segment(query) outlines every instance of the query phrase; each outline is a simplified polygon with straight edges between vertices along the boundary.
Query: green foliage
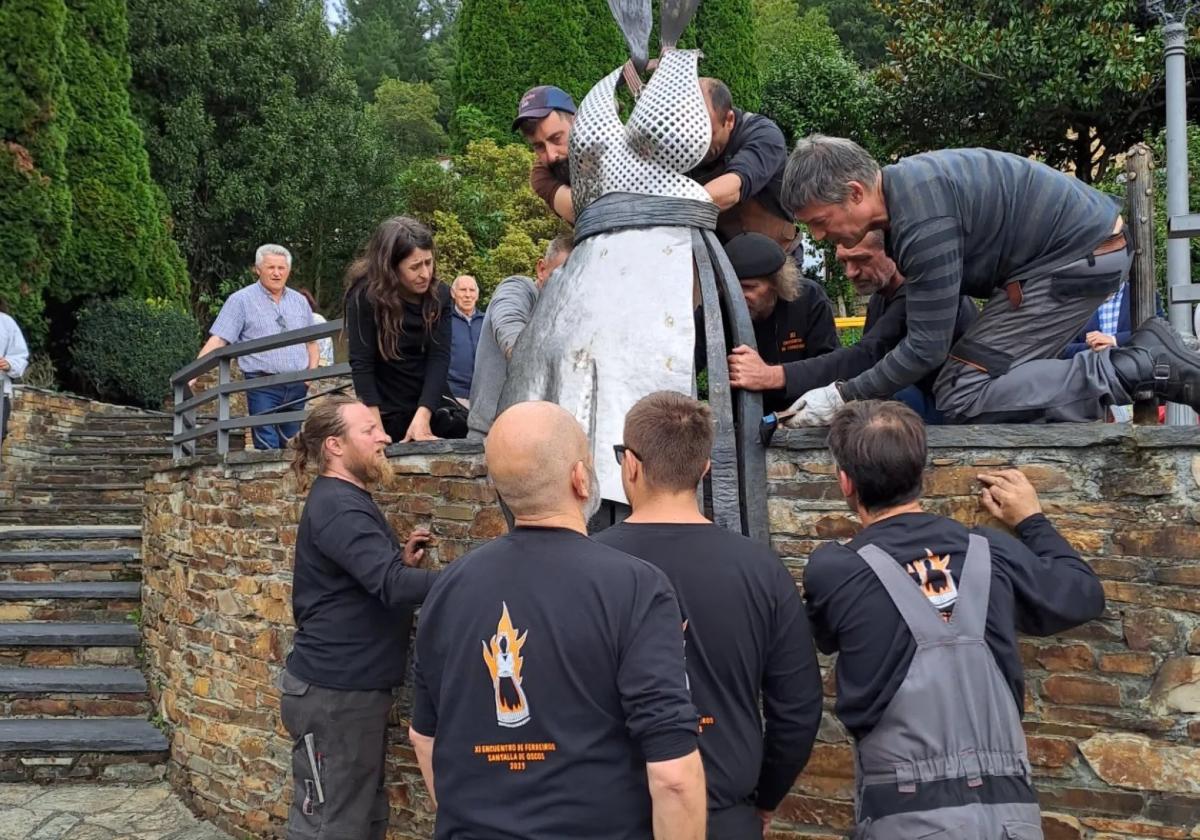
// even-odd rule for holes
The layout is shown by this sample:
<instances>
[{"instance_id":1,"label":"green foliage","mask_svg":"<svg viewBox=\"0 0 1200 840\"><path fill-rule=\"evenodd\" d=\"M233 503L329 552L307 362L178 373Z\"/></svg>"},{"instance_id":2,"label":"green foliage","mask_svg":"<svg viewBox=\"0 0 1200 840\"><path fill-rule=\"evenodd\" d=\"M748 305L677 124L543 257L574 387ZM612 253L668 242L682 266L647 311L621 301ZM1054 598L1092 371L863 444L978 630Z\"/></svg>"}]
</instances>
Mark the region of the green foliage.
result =
<instances>
[{"instance_id":1,"label":"green foliage","mask_svg":"<svg viewBox=\"0 0 1200 840\"><path fill-rule=\"evenodd\" d=\"M510 129L521 94L534 85L551 84L563 88L578 101L595 83L629 58L627 48L605 0L463 0L458 19L458 60L454 75L455 102L476 109L466 113L473 122L464 125L458 112L452 132L459 141L488 137L515 142L519 139Z\"/></svg>"},{"instance_id":2,"label":"green foliage","mask_svg":"<svg viewBox=\"0 0 1200 840\"><path fill-rule=\"evenodd\" d=\"M898 33L890 48L892 60L879 71L885 97L908 150L955 146L982 145L1040 157L1053 167L1072 167L1084 181L1103 174L1115 154L1121 153L1162 119L1156 95L1161 83L1161 41L1140 12L1137 0L1071 0L1034 4L1021 0L880 0L881 11L896 21Z\"/></svg>"},{"instance_id":3,"label":"green foliage","mask_svg":"<svg viewBox=\"0 0 1200 840\"><path fill-rule=\"evenodd\" d=\"M453 157L448 169L428 159L415 161L399 176L400 206L403 212L430 223L435 232L438 275L448 282L459 273L475 274L485 303L497 283L511 274L530 274L549 241L563 230L562 224L528 186L528 172L533 163L533 153L519 144L500 146L489 139L469 144L464 152Z\"/></svg>"},{"instance_id":4,"label":"green foliage","mask_svg":"<svg viewBox=\"0 0 1200 840\"><path fill-rule=\"evenodd\" d=\"M813 9L801 16L796 15L796 0L759 0L760 29L763 33L757 59L763 70L763 112L773 118L791 142L813 132L850 137L879 154L885 146L873 126L881 107L878 91L872 82L847 55L821 9Z\"/></svg>"},{"instance_id":5,"label":"green foliage","mask_svg":"<svg viewBox=\"0 0 1200 840\"><path fill-rule=\"evenodd\" d=\"M346 69L339 41L329 30L321 0L273 0L268 4L247 0L129 0L135 107L144 125L152 169L175 211L176 233L198 293L212 293L223 279L236 276L251 263L256 246L273 241L287 246L294 255L292 283L309 287L325 305L340 298L341 274L361 242L394 207L395 149L383 140L376 114L363 108L355 84Z\"/></svg>"},{"instance_id":6,"label":"green foliage","mask_svg":"<svg viewBox=\"0 0 1200 840\"><path fill-rule=\"evenodd\" d=\"M68 0L63 40L65 51L64 73L75 114L66 149L67 173L73 200L72 234L57 258L48 291L59 300L68 301L91 295L159 296L186 301L190 287L185 266L169 232L169 208L161 192L152 182L142 135L132 117L126 85L131 71L126 46L128 32L124 0Z\"/></svg>"},{"instance_id":7,"label":"green foliage","mask_svg":"<svg viewBox=\"0 0 1200 840\"><path fill-rule=\"evenodd\" d=\"M701 0L695 17L680 39L680 47L699 48L704 55L699 67L702 75L719 78L728 85L736 108L756 112L761 106L762 82L756 56L757 51L755 6L758 0ZM652 50L656 48L656 43L652 42Z\"/></svg>"},{"instance_id":8,"label":"green foliage","mask_svg":"<svg viewBox=\"0 0 1200 840\"><path fill-rule=\"evenodd\" d=\"M845 49L862 67L873 68L887 59L887 43L894 34L894 27L889 19L880 12L878 0L800 0L801 12L816 8L823 10Z\"/></svg>"},{"instance_id":9,"label":"green foliage","mask_svg":"<svg viewBox=\"0 0 1200 840\"><path fill-rule=\"evenodd\" d=\"M72 358L76 374L101 398L160 409L170 390L169 376L192 360L201 339L201 331L195 320L176 305L131 298L116 298L91 304L81 312L72 343Z\"/></svg>"},{"instance_id":10,"label":"green foliage","mask_svg":"<svg viewBox=\"0 0 1200 840\"><path fill-rule=\"evenodd\" d=\"M70 231L70 193L66 178L65 153L72 116L62 70L65 57L62 37L67 12L63 0L5 0L0 6L0 104L0 295L7 303L9 313L20 322L29 342L37 347L44 337L43 292L50 280L55 253Z\"/></svg>"},{"instance_id":11,"label":"green foliage","mask_svg":"<svg viewBox=\"0 0 1200 840\"><path fill-rule=\"evenodd\" d=\"M375 117L385 138L402 156L409 157L438 152L446 146L448 139L442 127L437 121L439 109L439 99L432 86L424 82L413 83L389 78L384 80L375 91L374 104L367 107L374 109Z\"/></svg>"}]
</instances>

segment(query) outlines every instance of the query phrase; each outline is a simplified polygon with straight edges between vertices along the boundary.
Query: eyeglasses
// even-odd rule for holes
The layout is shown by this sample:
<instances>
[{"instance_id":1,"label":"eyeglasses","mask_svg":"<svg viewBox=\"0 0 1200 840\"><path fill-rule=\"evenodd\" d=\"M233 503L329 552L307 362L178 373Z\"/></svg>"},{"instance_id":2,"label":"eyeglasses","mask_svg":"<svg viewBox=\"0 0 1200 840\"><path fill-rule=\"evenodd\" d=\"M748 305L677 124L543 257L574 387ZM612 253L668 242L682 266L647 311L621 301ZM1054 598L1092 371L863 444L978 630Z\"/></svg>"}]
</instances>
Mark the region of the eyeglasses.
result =
<instances>
[{"instance_id":1,"label":"eyeglasses","mask_svg":"<svg viewBox=\"0 0 1200 840\"><path fill-rule=\"evenodd\" d=\"M627 452L640 459L640 455L636 452L623 444L614 444L613 449L616 460L619 465L623 464L624 455Z\"/></svg>"},{"instance_id":2,"label":"eyeglasses","mask_svg":"<svg viewBox=\"0 0 1200 840\"><path fill-rule=\"evenodd\" d=\"M276 322L281 329L285 331L287 330L287 326L286 322L282 313L277 313Z\"/></svg>"}]
</instances>

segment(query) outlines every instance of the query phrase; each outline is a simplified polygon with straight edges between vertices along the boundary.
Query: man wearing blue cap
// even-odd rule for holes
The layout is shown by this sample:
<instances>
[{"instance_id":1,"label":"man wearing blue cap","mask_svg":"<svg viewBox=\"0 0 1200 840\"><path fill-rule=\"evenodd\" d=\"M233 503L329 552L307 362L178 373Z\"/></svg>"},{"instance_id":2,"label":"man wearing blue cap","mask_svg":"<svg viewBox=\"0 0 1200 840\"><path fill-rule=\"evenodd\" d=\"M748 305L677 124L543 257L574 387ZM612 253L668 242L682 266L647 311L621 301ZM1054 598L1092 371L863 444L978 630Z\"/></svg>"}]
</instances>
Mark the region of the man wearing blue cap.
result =
<instances>
[{"instance_id":1,"label":"man wearing blue cap","mask_svg":"<svg viewBox=\"0 0 1200 840\"><path fill-rule=\"evenodd\" d=\"M568 147L570 131L576 112L575 103L567 93L558 87L545 85L532 88L522 96L512 128L520 132L533 148L537 161L530 174L530 183L533 190L558 215L572 225L575 219L570 186L569 155Z\"/></svg>"}]
</instances>

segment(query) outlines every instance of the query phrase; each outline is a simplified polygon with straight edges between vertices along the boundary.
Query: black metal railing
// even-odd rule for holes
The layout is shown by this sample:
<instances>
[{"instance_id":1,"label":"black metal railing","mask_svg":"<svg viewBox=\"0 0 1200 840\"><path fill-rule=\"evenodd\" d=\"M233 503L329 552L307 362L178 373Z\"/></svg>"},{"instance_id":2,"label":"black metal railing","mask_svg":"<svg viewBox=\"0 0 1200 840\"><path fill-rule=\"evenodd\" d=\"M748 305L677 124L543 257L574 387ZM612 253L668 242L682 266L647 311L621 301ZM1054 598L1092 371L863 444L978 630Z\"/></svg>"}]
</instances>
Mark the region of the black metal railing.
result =
<instances>
[{"instance_id":1,"label":"black metal railing","mask_svg":"<svg viewBox=\"0 0 1200 840\"><path fill-rule=\"evenodd\" d=\"M282 410L292 408L295 404L344 388L339 386L315 392L277 407L269 413L231 417L230 397L234 394L279 385L322 380L349 375L350 367L347 363L239 380L232 380L231 364L234 359L250 354L330 338L341 331L343 322L339 319L260 339L230 344L209 353L174 373L170 379L174 396L172 450L173 458L177 459L195 454L196 442L210 435L216 435L216 450L219 455L229 454L230 431L304 421L308 413L305 409ZM216 367L218 371L217 386L193 395L188 384ZM216 400L216 417L198 417L195 410Z\"/></svg>"}]
</instances>

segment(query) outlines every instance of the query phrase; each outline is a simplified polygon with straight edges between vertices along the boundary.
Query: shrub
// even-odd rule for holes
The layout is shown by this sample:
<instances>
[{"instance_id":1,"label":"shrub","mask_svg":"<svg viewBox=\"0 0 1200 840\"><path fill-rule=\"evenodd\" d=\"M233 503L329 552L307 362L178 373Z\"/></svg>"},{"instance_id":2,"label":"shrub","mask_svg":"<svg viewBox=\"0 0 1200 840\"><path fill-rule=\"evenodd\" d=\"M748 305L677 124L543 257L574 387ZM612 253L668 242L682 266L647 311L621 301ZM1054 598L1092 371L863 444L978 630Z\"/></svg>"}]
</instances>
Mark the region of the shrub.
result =
<instances>
[{"instance_id":1,"label":"shrub","mask_svg":"<svg viewBox=\"0 0 1200 840\"><path fill-rule=\"evenodd\" d=\"M194 358L200 345L201 334L199 326L191 316L171 304L127 298L119 298L93 303L81 312L71 347L71 355L76 373L101 399L160 409L170 390L169 376Z\"/></svg>"}]
</instances>

